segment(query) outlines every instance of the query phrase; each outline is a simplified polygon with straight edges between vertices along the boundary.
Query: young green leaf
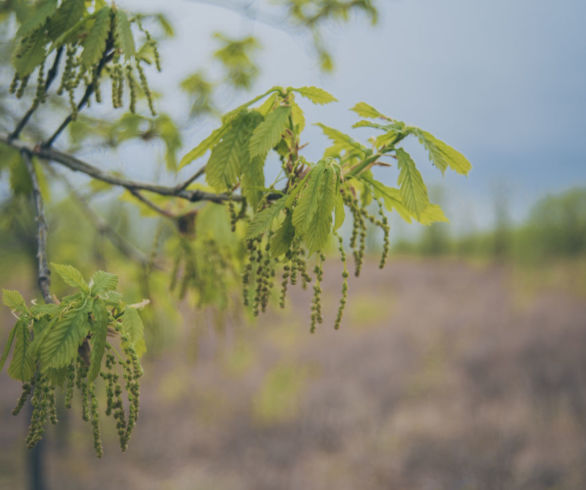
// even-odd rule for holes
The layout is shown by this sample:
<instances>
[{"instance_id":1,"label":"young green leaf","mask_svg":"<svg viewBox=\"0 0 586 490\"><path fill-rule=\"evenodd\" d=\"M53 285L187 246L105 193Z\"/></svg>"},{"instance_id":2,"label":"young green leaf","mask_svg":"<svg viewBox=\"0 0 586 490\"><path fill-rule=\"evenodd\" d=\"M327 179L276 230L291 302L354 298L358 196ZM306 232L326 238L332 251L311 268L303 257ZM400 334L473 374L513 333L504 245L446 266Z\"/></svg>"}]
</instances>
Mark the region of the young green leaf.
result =
<instances>
[{"instance_id":1,"label":"young green leaf","mask_svg":"<svg viewBox=\"0 0 586 490\"><path fill-rule=\"evenodd\" d=\"M430 225L436 222L450 222L439 205L430 203L422 212L420 216L419 222L425 225Z\"/></svg>"},{"instance_id":2,"label":"young green leaf","mask_svg":"<svg viewBox=\"0 0 586 490\"><path fill-rule=\"evenodd\" d=\"M16 38L22 38L27 36L45 24L48 18L53 15L57 7L57 0L43 0L37 7L33 7L33 11L23 23L18 30L16 34Z\"/></svg>"},{"instance_id":3,"label":"young green leaf","mask_svg":"<svg viewBox=\"0 0 586 490\"><path fill-rule=\"evenodd\" d=\"M79 347L89 332L89 325L88 314L90 310L86 304L82 304L76 309L67 312L47 327L48 331L39 347L39 352L41 364L43 369L52 368L59 368L67 365L73 361L77 356Z\"/></svg>"},{"instance_id":4,"label":"young green leaf","mask_svg":"<svg viewBox=\"0 0 586 490\"><path fill-rule=\"evenodd\" d=\"M229 125L223 125L215 130L207 137L203 140L195 147L186 154L181 160L179 164L179 168L182 168L193 161L202 156L219 141L224 133L229 127Z\"/></svg>"},{"instance_id":5,"label":"young green leaf","mask_svg":"<svg viewBox=\"0 0 586 490\"><path fill-rule=\"evenodd\" d=\"M288 213L280 226L273 235L270 244L271 255L276 258L285 253L289 250L292 241L295 235L295 230L292 223L291 213Z\"/></svg>"},{"instance_id":6,"label":"young green leaf","mask_svg":"<svg viewBox=\"0 0 586 490\"><path fill-rule=\"evenodd\" d=\"M250 153L251 157L259 155L264 155L280 141L282 133L286 129L291 113L291 107L280 106L266 116L265 120L257 126L252 135L250 142Z\"/></svg>"},{"instance_id":7,"label":"young green leaf","mask_svg":"<svg viewBox=\"0 0 586 490\"><path fill-rule=\"evenodd\" d=\"M91 293L94 295L109 291L112 291L116 289L118 285L118 277L114 274L109 273L102 271L98 271L91 277Z\"/></svg>"},{"instance_id":8,"label":"young green leaf","mask_svg":"<svg viewBox=\"0 0 586 490\"><path fill-rule=\"evenodd\" d=\"M144 326L141 318L136 309L132 308L125 308L122 320L122 330L128 337L130 343L134 348L138 356L141 357L146 351L146 345L144 339Z\"/></svg>"},{"instance_id":9,"label":"young green leaf","mask_svg":"<svg viewBox=\"0 0 586 490\"><path fill-rule=\"evenodd\" d=\"M381 119L389 120L391 119L381 113L373 107L368 104L364 102L360 102L355 105L351 110L357 114L361 117L364 117L374 119L380 118Z\"/></svg>"},{"instance_id":10,"label":"young green leaf","mask_svg":"<svg viewBox=\"0 0 586 490\"><path fill-rule=\"evenodd\" d=\"M241 182L242 186L242 194L246 199L249 205L255 210L263 195L265 186L264 163L266 159L266 155L260 155L251 158L247 165L243 166L242 171L242 178Z\"/></svg>"},{"instance_id":11,"label":"young green leaf","mask_svg":"<svg viewBox=\"0 0 586 490\"><path fill-rule=\"evenodd\" d=\"M426 131L418 129L413 132L418 138L420 142L427 150L431 161L443 172L449 167L458 173L465 175L471 170L471 163L459 152L442 141L436 138Z\"/></svg>"},{"instance_id":12,"label":"young green leaf","mask_svg":"<svg viewBox=\"0 0 586 490\"><path fill-rule=\"evenodd\" d=\"M9 334L8 338L5 344L2 356L0 359L0 371L1 371L3 367L11 349L15 335L17 331L17 325L15 325L11 330Z\"/></svg>"},{"instance_id":13,"label":"young green leaf","mask_svg":"<svg viewBox=\"0 0 586 490\"><path fill-rule=\"evenodd\" d=\"M46 51L45 46L47 41L41 29L33 33L28 37L20 39L12 55L12 63L19 77L23 78L31 74L37 66L43 62L46 56Z\"/></svg>"},{"instance_id":14,"label":"young green leaf","mask_svg":"<svg viewBox=\"0 0 586 490\"><path fill-rule=\"evenodd\" d=\"M84 50L81 56L81 63L85 68L89 68L98 63L103 55L110 30L110 21L111 9L108 7L104 7L97 12L94 23L90 30L88 35L83 42Z\"/></svg>"},{"instance_id":15,"label":"young green leaf","mask_svg":"<svg viewBox=\"0 0 586 490\"><path fill-rule=\"evenodd\" d=\"M332 102L336 102L337 100L334 96L322 89L317 87L309 86L310 87L292 88L290 90L298 93L304 97L308 99L315 104L324 105Z\"/></svg>"},{"instance_id":16,"label":"young green leaf","mask_svg":"<svg viewBox=\"0 0 586 490\"><path fill-rule=\"evenodd\" d=\"M337 174L332 166L322 161L311 170L306 184L300 191L297 205L294 209L292 219L295 230L303 239L310 253L320 250L326 245L332 227L332 215L335 205L335 199L337 195Z\"/></svg>"},{"instance_id":17,"label":"young green leaf","mask_svg":"<svg viewBox=\"0 0 586 490\"><path fill-rule=\"evenodd\" d=\"M400 147L396 152L400 174L399 172L398 182L400 190L401 198L406 208L419 219L423 210L429 205L427 190L421 175L417 169L414 162L409 154Z\"/></svg>"},{"instance_id":18,"label":"young green leaf","mask_svg":"<svg viewBox=\"0 0 586 490\"><path fill-rule=\"evenodd\" d=\"M3 301L4 305L20 314L27 311L27 308L25 300L19 292L15 290L11 290L3 289L2 293Z\"/></svg>"},{"instance_id":19,"label":"young green leaf","mask_svg":"<svg viewBox=\"0 0 586 490\"><path fill-rule=\"evenodd\" d=\"M248 227L247 232L247 239L251 239L269 231L273 222L285 207L286 202L286 198L282 197L266 208L255 215Z\"/></svg>"},{"instance_id":20,"label":"young green leaf","mask_svg":"<svg viewBox=\"0 0 586 490\"><path fill-rule=\"evenodd\" d=\"M7 371L12 378L25 382L31 379L34 373L34 363L30 351L31 338L29 329L27 323L21 319L17 321L17 322L14 328L15 332L15 340L16 340L12 359Z\"/></svg>"},{"instance_id":21,"label":"young green leaf","mask_svg":"<svg viewBox=\"0 0 586 490\"><path fill-rule=\"evenodd\" d=\"M70 286L79 288L83 291L88 291L88 285L80 271L74 267L70 265L52 263L51 266L66 284Z\"/></svg>"},{"instance_id":22,"label":"young green leaf","mask_svg":"<svg viewBox=\"0 0 586 490\"><path fill-rule=\"evenodd\" d=\"M85 4L84 0L65 0L59 7L54 15L49 19L48 30L48 35L50 39L55 40L65 32L77 24L85 12Z\"/></svg>"},{"instance_id":23,"label":"young green leaf","mask_svg":"<svg viewBox=\"0 0 586 490\"><path fill-rule=\"evenodd\" d=\"M94 304L91 314L93 315L93 320L90 327L91 337L91 344L90 365L88 373L88 381L94 381L99 374L105 349L108 329L108 312L104 303L98 300Z\"/></svg>"},{"instance_id":24,"label":"young green leaf","mask_svg":"<svg viewBox=\"0 0 586 490\"><path fill-rule=\"evenodd\" d=\"M363 156L370 152L365 146L356 141L348 135L340 131L320 123L315 124L320 127L324 134L335 144L332 148L335 152L339 152L343 150L347 151L348 153L357 154Z\"/></svg>"},{"instance_id":25,"label":"young green leaf","mask_svg":"<svg viewBox=\"0 0 586 490\"><path fill-rule=\"evenodd\" d=\"M249 143L254 130L262 122L262 116L253 110L252 112L244 112L232 121L230 128L224 135L221 140L213 149L209 160L206 166L206 179L209 185L218 190L229 190L237 183L243 168L248 167L250 160L249 148Z\"/></svg>"},{"instance_id":26,"label":"young green leaf","mask_svg":"<svg viewBox=\"0 0 586 490\"><path fill-rule=\"evenodd\" d=\"M126 60L128 60L135 55L135 45L133 36L128 18L126 14L123 10L117 9L115 12L115 45L120 49Z\"/></svg>"}]
</instances>

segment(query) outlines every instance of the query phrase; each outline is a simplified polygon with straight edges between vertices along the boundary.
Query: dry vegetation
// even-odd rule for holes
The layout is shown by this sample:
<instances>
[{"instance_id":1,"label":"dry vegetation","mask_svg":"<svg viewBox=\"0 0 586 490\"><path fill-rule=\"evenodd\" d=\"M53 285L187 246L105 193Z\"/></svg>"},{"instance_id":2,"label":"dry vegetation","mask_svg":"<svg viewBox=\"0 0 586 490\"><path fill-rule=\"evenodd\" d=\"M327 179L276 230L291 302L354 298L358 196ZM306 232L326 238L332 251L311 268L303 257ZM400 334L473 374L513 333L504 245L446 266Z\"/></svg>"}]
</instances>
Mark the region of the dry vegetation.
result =
<instances>
[{"instance_id":1,"label":"dry vegetation","mask_svg":"<svg viewBox=\"0 0 586 490\"><path fill-rule=\"evenodd\" d=\"M586 303L581 295L552 283L520 301L512 274L505 266L474 267L457 261L396 261L383 273L370 263L363 278L352 284L350 307L340 332L333 332L326 324L313 336L306 331L306 296L297 293L288 311L269 313L259 326L214 328L202 317L189 322L175 350L146 365L140 421L127 454L120 456L112 427L106 427L105 459L97 461L93 455L88 428L72 417L59 434L51 433L47 446L49 480L53 489L281 489L415 489L419 490L586 489ZM23 488L23 418L12 419L9 413L18 394L18 385L1 374L0 488ZM328 317L332 322L340 287L334 283L325 285Z\"/></svg>"}]
</instances>

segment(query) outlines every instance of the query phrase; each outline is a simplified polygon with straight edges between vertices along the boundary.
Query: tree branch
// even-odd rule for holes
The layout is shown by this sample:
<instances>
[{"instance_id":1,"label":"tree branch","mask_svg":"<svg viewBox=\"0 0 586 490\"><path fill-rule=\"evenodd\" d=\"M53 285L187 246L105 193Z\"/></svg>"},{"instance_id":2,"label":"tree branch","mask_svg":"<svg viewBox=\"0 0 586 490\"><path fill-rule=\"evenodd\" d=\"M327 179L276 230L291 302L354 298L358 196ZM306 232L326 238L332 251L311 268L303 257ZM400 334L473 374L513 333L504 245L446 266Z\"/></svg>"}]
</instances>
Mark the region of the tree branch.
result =
<instances>
[{"instance_id":1,"label":"tree branch","mask_svg":"<svg viewBox=\"0 0 586 490\"><path fill-rule=\"evenodd\" d=\"M44 206L36 171L30 154L22 149L21 153L31 180L32 187L32 191L35 207L37 226L37 249L38 271L38 285L43 297L45 303L54 303L50 290L50 272L47 255L47 239L48 229L44 212Z\"/></svg>"},{"instance_id":2,"label":"tree branch","mask_svg":"<svg viewBox=\"0 0 586 490\"><path fill-rule=\"evenodd\" d=\"M127 189L136 199L140 201L159 214L163 216L174 220L177 219L177 216L170 212L162 208L143 196L139 191L131 189Z\"/></svg>"},{"instance_id":3,"label":"tree branch","mask_svg":"<svg viewBox=\"0 0 586 490\"><path fill-rule=\"evenodd\" d=\"M55 162L68 168L73 171L81 172L95 179L130 190L146 191L166 196L184 199L191 202L206 201L221 203L231 200L236 201L241 201L243 197L225 194L218 194L197 190L188 190L181 184L177 186L166 186L135 181L107 173L71 155L51 148L47 148L39 145L33 147L26 143L11 139L6 135L0 134L0 143L4 143L25 153L30 157L35 156L43 160Z\"/></svg>"}]
</instances>

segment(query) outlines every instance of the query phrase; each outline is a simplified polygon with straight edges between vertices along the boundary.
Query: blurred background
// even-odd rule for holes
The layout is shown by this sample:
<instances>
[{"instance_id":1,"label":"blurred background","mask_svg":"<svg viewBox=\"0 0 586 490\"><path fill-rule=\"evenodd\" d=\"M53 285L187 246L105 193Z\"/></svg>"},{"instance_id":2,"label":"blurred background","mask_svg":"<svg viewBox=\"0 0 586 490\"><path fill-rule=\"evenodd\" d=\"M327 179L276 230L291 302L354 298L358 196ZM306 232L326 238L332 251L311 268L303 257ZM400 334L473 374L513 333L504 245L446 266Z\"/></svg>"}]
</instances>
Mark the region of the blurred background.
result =
<instances>
[{"instance_id":1,"label":"blurred background","mask_svg":"<svg viewBox=\"0 0 586 490\"><path fill-rule=\"evenodd\" d=\"M355 119L347 109L364 100L384 113L426 129L464 153L474 166L468 177L441 175L416 148L408 148L420 164L433 201L440 204L451 222L424 226L406 223L391 215L392 258L385 270L376 268L382 237L374 230L367 236L369 259L360 279L350 281L349 306L340 331L332 330L340 288L337 263L327 262L324 289L325 322L314 335L308 334L310 292L294 289L284 310L273 308L256 322L241 310L238 299L220 290L205 309L193 298L180 299L169 288L169 271L139 269L112 242L113 234L136 245L140 253L165 255L176 243L158 244L170 232L154 217L119 200L106 199L105 190L73 175L53 182L49 207L51 261L72 263L87 273L98 268L117 271L128 297L151 297L154 305L147 314L147 345L139 422L126 454L120 455L114 427L104 422L104 459L94 458L90 427L81 421L78 410L60 412L60 424L50 430L41 451L47 489L350 489L586 489L586 247L586 37L583 29L586 7L580 0L546 1L388 0L378 1L378 22L364 8L350 11L347 19L326 16L315 26L293 17L284 2L170 0L166 2L119 0L120 7L163 14L158 25L164 71L152 77L161 115L148 138L140 120L118 119L110 109L95 107L72 128L65 145L89 161L143 180L173 178L150 163L155 155L166 169L212 130L220 114L274 85L319 85L340 99L329 107L305 107L307 120L349 130ZM0 279L2 287L20 290L35 298L35 228L27 184L6 153L0 154ZM26 488L30 475L30 454L23 445L27 420L9 415L19 394L19 384L0 372L0 488ZM318 159L328 144L318 128L307 125L308 158ZM10 113L19 114L19 107L9 105L3 82L1 127L13 127ZM11 312L0 309L2 341L12 325ZM3 32L2 56L10 46L10 27ZM113 121L96 129L95 117ZM180 125L166 125L165 113ZM10 74L4 57L2 79ZM208 223L219 219L209 211Z\"/></svg>"}]
</instances>

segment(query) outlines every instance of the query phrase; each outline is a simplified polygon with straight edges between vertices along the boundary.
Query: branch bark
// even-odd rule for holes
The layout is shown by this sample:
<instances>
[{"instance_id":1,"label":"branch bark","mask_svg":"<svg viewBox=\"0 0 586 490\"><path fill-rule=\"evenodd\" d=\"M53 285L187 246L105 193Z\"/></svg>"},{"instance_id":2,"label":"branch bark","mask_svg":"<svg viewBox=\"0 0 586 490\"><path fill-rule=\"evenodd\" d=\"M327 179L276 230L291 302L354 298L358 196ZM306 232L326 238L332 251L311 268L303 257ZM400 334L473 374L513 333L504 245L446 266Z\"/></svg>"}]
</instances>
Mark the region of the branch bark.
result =
<instances>
[{"instance_id":1,"label":"branch bark","mask_svg":"<svg viewBox=\"0 0 586 490\"><path fill-rule=\"evenodd\" d=\"M44 300L46 304L54 303L50 290L51 281L47 255L47 239L48 229L45 217L44 209L44 205L35 168L30 154L25 151L21 151L22 156L31 180L32 191L35 207L37 227L37 251L38 271L37 275L38 285Z\"/></svg>"},{"instance_id":2,"label":"branch bark","mask_svg":"<svg viewBox=\"0 0 586 490\"><path fill-rule=\"evenodd\" d=\"M177 186L166 186L136 181L113 175L104 171L69 154L50 148L44 147L39 145L35 146L16 140L12 140L8 135L0 134L0 143L4 143L31 157L35 156L43 160L57 163L74 171L83 173L95 179L130 190L141 191L146 191L165 196L181 198L191 202L206 201L221 203L231 200L236 201L241 201L243 197L226 194L218 194L197 190L189 190L184 188L184 183Z\"/></svg>"}]
</instances>

